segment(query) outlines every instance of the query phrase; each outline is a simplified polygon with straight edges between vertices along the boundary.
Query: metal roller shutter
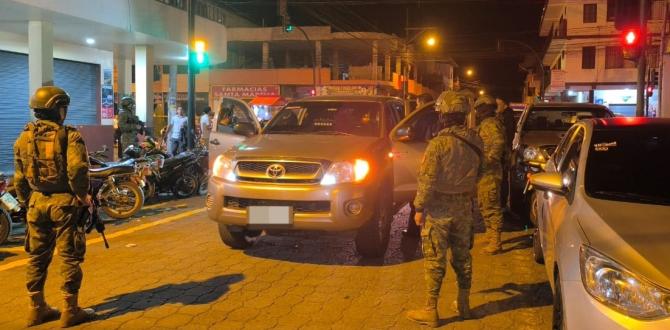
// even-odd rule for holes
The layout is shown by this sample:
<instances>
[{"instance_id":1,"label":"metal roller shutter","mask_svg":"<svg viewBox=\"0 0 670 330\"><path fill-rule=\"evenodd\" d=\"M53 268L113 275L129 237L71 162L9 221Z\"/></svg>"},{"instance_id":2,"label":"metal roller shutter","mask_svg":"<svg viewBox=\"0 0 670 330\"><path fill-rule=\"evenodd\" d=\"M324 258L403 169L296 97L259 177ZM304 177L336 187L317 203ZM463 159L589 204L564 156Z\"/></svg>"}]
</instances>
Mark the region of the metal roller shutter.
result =
<instances>
[{"instance_id":1,"label":"metal roller shutter","mask_svg":"<svg viewBox=\"0 0 670 330\"><path fill-rule=\"evenodd\" d=\"M30 111L28 107L29 95L28 70L28 56L24 54L0 51L0 138L0 171L6 173L14 173L13 158L13 144L27 122L31 120ZM72 99L68 112L67 125L98 125L98 115L100 79L99 80L100 69L99 65L93 64L54 59L54 76L55 84L65 89L70 95Z\"/></svg>"}]
</instances>

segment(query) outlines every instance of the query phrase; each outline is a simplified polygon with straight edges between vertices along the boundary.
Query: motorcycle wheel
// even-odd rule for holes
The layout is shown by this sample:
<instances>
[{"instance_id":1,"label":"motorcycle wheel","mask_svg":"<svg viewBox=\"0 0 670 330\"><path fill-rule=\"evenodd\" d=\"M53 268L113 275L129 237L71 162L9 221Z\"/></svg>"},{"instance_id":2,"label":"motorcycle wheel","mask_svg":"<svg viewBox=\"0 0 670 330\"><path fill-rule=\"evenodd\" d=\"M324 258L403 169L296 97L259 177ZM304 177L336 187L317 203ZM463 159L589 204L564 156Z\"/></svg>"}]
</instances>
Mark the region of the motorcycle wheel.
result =
<instances>
[{"instance_id":1,"label":"motorcycle wheel","mask_svg":"<svg viewBox=\"0 0 670 330\"><path fill-rule=\"evenodd\" d=\"M197 177L191 174L183 173L181 177L175 182L175 186L173 189L173 193L180 198L185 198L193 196L197 192L199 188L199 183Z\"/></svg>"},{"instance_id":2,"label":"motorcycle wheel","mask_svg":"<svg viewBox=\"0 0 670 330\"><path fill-rule=\"evenodd\" d=\"M11 219L9 215L3 210L0 210L0 245L4 244L7 240L10 234L11 230Z\"/></svg>"},{"instance_id":3,"label":"motorcycle wheel","mask_svg":"<svg viewBox=\"0 0 670 330\"><path fill-rule=\"evenodd\" d=\"M144 205L144 194L141 188L132 182L121 182L116 185L116 191L113 189L108 190L101 198L104 202L102 209L106 214L113 218L120 219L126 219L136 214Z\"/></svg>"},{"instance_id":4,"label":"motorcycle wheel","mask_svg":"<svg viewBox=\"0 0 670 330\"><path fill-rule=\"evenodd\" d=\"M145 185L143 189L145 200L148 200L154 197L156 193L156 185L154 181L150 179L146 179L148 180L145 180Z\"/></svg>"}]
</instances>

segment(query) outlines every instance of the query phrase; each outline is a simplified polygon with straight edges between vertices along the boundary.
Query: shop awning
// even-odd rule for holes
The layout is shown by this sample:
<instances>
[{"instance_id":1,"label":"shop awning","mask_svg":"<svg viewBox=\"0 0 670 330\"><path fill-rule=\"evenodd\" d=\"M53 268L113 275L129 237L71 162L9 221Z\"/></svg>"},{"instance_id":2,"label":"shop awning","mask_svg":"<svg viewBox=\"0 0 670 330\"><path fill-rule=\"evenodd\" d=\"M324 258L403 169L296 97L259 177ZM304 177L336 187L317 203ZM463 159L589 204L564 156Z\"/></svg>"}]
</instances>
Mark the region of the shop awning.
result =
<instances>
[{"instance_id":1,"label":"shop awning","mask_svg":"<svg viewBox=\"0 0 670 330\"><path fill-rule=\"evenodd\" d=\"M252 100L249 104L253 106L254 105L259 105L272 106L281 105L284 101L282 97L278 96L272 96L268 97L264 96L259 96L252 99Z\"/></svg>"}]
</instances>

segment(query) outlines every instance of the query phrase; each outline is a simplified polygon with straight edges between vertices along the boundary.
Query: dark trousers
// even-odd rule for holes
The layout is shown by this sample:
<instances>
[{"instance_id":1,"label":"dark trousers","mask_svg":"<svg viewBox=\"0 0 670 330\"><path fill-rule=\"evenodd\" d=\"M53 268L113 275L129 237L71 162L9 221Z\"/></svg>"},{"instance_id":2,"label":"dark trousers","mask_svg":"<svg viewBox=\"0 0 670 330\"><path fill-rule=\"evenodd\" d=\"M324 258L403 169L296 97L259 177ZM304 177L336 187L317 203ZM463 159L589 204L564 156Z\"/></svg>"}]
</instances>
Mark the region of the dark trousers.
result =
<instances>
[{"instance_id":1,"label":"dark trousers","mask_svg":"<svg viewBox=\"0 0 670 330\"><path fill-rule=\"evenodd\" d=\"M172 138L170 139L171 143L171 148L170 153L174 156L184 151L184 144L182 140L183 139L176 139Z\"/></svg>"}]
</instances>

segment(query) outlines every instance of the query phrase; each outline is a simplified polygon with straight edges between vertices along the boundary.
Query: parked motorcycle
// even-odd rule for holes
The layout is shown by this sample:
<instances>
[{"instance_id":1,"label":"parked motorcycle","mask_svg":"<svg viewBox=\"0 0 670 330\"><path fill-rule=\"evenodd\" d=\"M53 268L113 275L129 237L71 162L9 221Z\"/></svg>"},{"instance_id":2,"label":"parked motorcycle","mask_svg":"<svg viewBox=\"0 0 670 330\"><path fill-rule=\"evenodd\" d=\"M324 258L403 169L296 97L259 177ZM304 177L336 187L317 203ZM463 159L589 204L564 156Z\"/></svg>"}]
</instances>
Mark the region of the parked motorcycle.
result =
<instances>
[{"instance_id":1,"label":"parked motorcycle","mask_svg":"<svg viewBox=\"0 0 670 330\"><path fill-rule=\"evenodd\" d=\"M0 245L6 242L12 231L13 226L25 221L26 217L26 210L21 206L12 193L12 188L9 184L9 179L4 174L0 173Z\"/></svg>"}]
</instances>

